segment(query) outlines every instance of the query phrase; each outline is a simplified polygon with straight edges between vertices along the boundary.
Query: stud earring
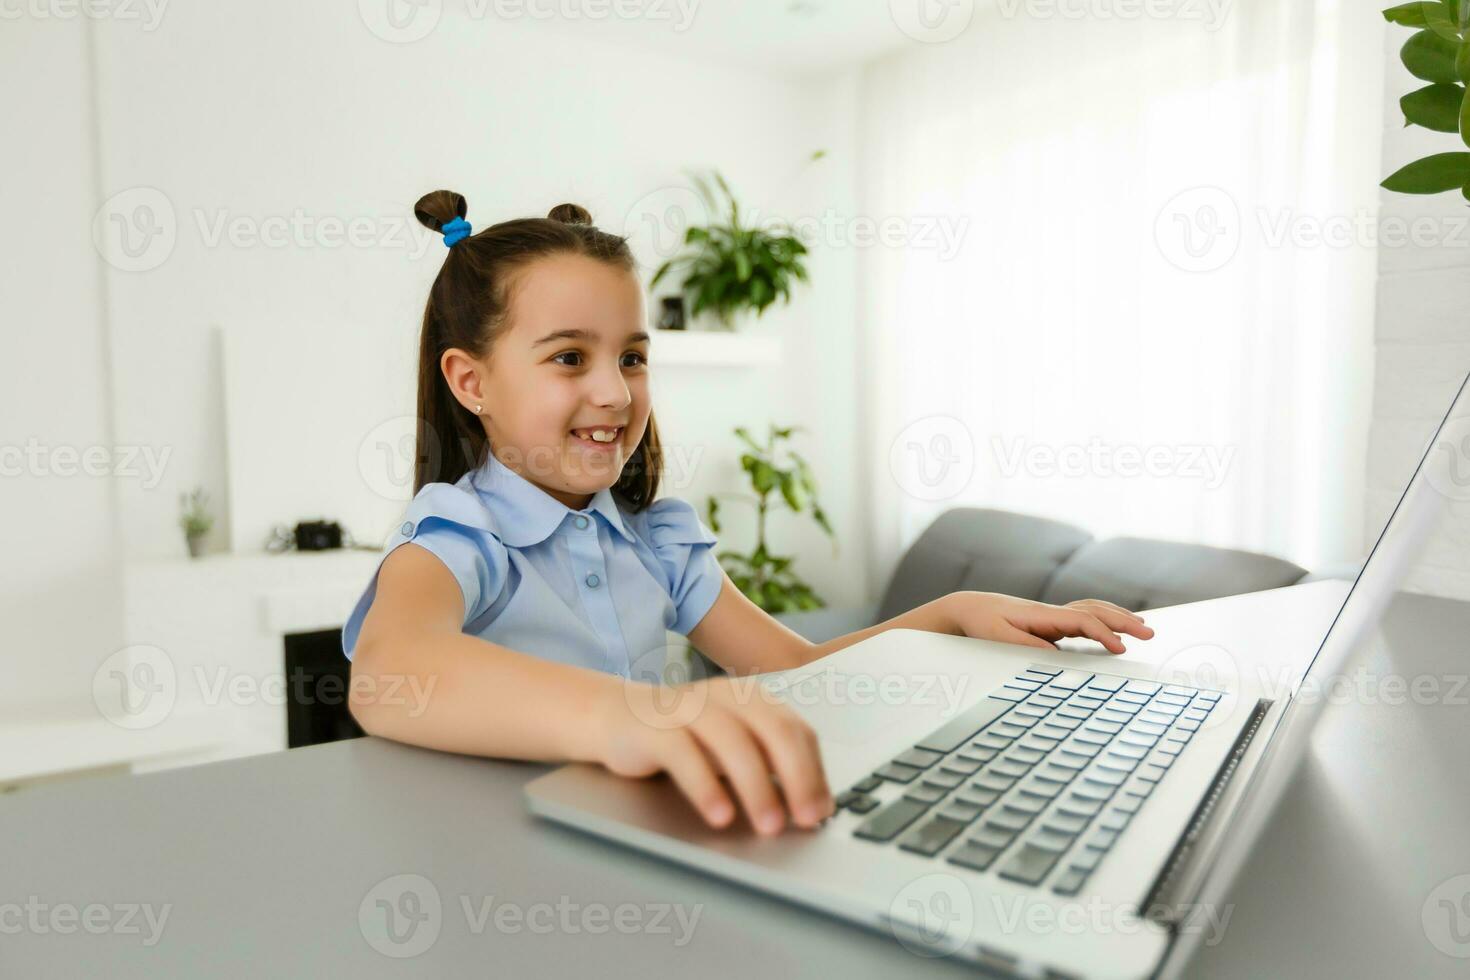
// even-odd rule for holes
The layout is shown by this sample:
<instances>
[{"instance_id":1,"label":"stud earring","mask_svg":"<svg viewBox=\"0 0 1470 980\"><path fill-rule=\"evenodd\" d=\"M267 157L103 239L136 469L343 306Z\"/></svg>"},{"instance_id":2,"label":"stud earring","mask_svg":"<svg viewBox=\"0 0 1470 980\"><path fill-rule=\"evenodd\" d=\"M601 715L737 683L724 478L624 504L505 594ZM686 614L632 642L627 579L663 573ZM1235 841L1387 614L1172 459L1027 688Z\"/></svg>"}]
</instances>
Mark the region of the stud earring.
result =
<instances>
[{"instance_id":1,"label":"stud earring","mask_svg":"<svg viewBox=\"0 0 1470 980\"><path fill-rule=\"evenodd\" d=\"M477 416L481 414L482 410L482 404L476 404L474 411Z\"/></svg>"}]
</instances>

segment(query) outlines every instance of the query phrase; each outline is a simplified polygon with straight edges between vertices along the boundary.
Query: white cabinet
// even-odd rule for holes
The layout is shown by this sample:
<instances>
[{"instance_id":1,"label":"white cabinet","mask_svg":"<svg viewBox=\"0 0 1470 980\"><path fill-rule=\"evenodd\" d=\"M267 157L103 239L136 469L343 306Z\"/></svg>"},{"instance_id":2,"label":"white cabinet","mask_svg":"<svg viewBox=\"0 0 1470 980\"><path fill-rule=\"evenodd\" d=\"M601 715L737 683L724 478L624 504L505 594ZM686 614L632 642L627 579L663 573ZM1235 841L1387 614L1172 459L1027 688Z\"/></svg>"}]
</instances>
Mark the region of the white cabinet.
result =
<instances>
[{"instance_id":1,"label":"white cabinet","mask_svg":"<svg viewBox=\"0 0 1470 980\"><path fill-rule=\"evenodd\" d=\"M287 747L284 636L339 628L378 564L377 550L210 556L196 560L168 560L133 564L125 570L127 643L140 650L137 661L151 664L150 676L171 676L174 688L170 710L150 728L188 730L205 735L207 743L190 755L147 763L138 768L153 768L283 750Z\"/></svg>"}]
</instances>

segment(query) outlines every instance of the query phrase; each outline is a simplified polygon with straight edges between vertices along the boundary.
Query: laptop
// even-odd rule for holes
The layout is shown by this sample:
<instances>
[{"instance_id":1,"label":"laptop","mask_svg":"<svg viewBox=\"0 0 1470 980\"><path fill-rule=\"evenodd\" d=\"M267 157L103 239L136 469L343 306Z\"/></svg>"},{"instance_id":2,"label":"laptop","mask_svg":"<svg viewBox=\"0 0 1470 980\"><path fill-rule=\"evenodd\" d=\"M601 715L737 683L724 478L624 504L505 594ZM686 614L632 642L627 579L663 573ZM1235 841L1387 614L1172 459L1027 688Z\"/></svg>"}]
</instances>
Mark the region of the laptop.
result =
<instances>
[{"instance_id":1,"label":"laptop","mask_svg":"<svg viewBox=\"0 0 1470 980\"><path fill-rule=\"evenodd\" d=\"M1055 652L914 630L890 630L796 669L747 679L786 701L815 728L839 810L819 827L761 839L744 822L720 832L707 827L668 779L629 780L588 764L566 765L527 784L528 807L537 815L888 933L918 954L967 959L1001 975L1132 978L1176 974L1210 931L1194 918L1225 906L1230 887L1292 778L1327 699L1297 697L1303 683L1322 684L1343 670L1370 633L1452 498L1470 498L1470 478L1456 467L1470 455L1470 404L1466 403L1467 376L1305 672L1285 689L1242 672L1238 679L1202 673L1195 684L1153 676L1156 666L1064 648Z\"/></svg>"}]
</instances>

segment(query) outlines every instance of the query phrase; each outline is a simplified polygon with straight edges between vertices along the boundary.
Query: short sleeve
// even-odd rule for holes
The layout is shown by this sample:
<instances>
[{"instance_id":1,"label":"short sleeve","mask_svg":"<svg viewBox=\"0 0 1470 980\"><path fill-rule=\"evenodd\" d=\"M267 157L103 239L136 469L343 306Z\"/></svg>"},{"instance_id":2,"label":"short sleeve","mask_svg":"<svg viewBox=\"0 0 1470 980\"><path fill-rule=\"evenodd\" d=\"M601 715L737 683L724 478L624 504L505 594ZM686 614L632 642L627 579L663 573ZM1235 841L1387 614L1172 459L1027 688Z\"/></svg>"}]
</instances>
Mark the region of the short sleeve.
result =
<instances>
[{"instance_id":1,"label":"short sleeve","mask_svg":"<svg viewBox=\"0 0 1470 980\"><path fill-rule=\"evenodd\" d=\"M362 624L375 596L378 574L383 560L398 547L411 541L435 555L453 574L461 590L464 608L464 623L469 623L487 611L499 596L508 578L509 563L508 554L498 535L493 516L473 491L444 482L425 485L414 498L388 542L370 581L351 612L342 631L343 652L348 659L352 658Z\"/></svg>"},{"instance_id":2,"label":"short sleeve","mask_svg":"<svg viewBox=\"0 0 1470 980\"><path fill-rule=\"evenodd\" d=\"M664 498L654 502L644 512L649 543L666 575L669 592L675 608L675 621L670 628L681 635L688 635L712 608L723 585L724 573L712 548L719 540L699 519L692 505L678 498Z\"/></svg>"}]
</instances>

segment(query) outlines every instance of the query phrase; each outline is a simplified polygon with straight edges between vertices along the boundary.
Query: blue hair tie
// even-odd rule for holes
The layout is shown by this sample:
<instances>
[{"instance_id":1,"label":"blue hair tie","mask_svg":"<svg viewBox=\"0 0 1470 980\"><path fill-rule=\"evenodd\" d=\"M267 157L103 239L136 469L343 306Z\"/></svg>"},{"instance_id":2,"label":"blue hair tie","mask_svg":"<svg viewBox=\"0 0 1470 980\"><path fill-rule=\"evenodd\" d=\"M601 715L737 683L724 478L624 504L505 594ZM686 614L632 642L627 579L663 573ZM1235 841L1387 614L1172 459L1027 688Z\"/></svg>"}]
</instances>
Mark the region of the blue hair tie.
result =
<instances>
[{"instance_id":1,"label":"blue hair tie","mask_svg":"<svg viewBox=\"0 0 1470 980\"><path fill-rule=\"evenodd\" d=\"M471 234L471 226L463 217L457 217L441 226L445 247L451 247Z\"/></svg>"}]
</instances>

